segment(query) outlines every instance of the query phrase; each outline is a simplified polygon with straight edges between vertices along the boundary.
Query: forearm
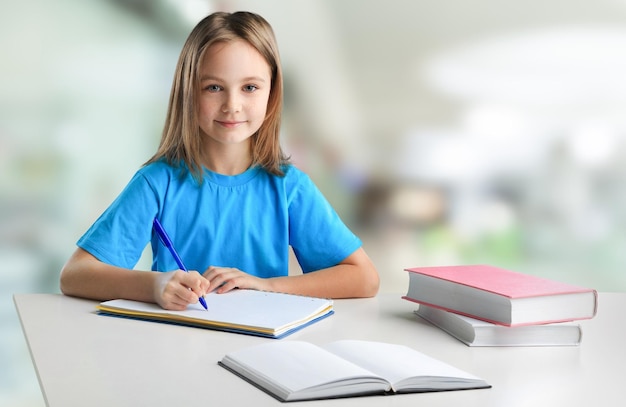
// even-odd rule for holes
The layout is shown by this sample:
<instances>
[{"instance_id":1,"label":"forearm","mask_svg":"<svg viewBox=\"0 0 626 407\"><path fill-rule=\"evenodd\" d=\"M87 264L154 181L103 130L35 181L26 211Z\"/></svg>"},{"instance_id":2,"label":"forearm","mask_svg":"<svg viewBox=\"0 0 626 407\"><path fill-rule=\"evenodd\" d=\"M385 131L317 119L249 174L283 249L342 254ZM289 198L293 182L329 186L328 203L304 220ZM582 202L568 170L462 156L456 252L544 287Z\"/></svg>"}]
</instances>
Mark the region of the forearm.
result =
<instances>
[{"instance_id":1,"label":"forearm","mask_svg":"<svg viewBox=\"0 0 626 407\"><path fill-rule=\"evenodd\" d=\"M333 298L349 298L372 297L378 292L379 284L379 278L376 268L363 250L359 249L341 263L333 267L295 276L272 278L267 281L269 290L316 297Z\"/></svg>"},{"instance_id":2,"label":"forearm","mask_svg":"<svg viewBox=\"0 0 626 407\"><path fill-rule=\"evenodd\" d=\"M78 249L66 263L61 273L60 284L61 291L67 295L99 300L106 300L120 298L130 299L147 302L155 302L153 290L155 273L126 269L109 265L100 261L84 250Z\"/></svg>"},{"instance_id":3,"label":"forearm","mask_svg":"<svg viewBox=\"0 0 626 407\"><path fill-rule=\"evenodd\" d=\"M349 270L343 270L351 266L336 266L331 268L305 274L293 276L272 278L268 280L269 290L272 291L288 293L323 298L349 298L370 297L376 294L377 289L373 290L361 281L360 273Z\"/></svg>"}]
</instances>

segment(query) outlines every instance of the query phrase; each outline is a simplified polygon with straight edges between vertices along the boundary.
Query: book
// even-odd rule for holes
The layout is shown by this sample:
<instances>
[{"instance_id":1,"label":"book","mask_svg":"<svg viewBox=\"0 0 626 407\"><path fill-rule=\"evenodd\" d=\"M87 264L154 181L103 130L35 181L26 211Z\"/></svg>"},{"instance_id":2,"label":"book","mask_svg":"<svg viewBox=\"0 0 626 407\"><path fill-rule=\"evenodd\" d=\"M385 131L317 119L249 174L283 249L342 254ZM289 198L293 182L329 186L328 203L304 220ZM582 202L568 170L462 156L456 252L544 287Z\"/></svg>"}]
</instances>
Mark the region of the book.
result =
<instances>
[{"instance_id":1,"label":"book","mask_svg":"<svg viewBox=\"0 0 626 407\"><path fill-rule=\"evenodd\" d=\"M290 341L270 342L234 351L225 355L218 364L281 401L292 401L364 396L368 395L476 389L491 387L487 382L476 376L405 346L389 343L354 340L342 340L319 346L303 341Z\"/></svg>"},{"instance_id":2,"label":"book","mask_svg":"<svg viewBox=\"0 0 626 407\"><path fill-rule=\"evenodd\" d=\"M582 329L579 324L568 322L510 327L495 324L421 304L415 313L427 321L469 346L476 347L521 346L576 346L580 344L582 337Z\"/></svg>"},{"instance_id":3,"label":"book","mask_svg":"<svg viewBox=\"0 0 626 407\"><path fill-rule=\"evenodd\" d=\"M516 272L488 265L461 265L455 266L421 267L404 269L409 272L409 287L404 299L450 311L496 324L508 326L517 326L571 321L591 318L596 315L598 294L596 290Z\"/></svg>"},{"instance_id":4,"label":"book","mask_svg":"<svg viewBox=\"0 0 626 407\"><path fill-rule=\"evenodd\" d=\"M125 317L233 332L272 338L281 338L329 316L334 313L332 300L280 293L240 289L221 294L211 293L205 296L208 311L197 304L193 304L183 311L165 310L156 304L120 299L103 302L97 306L98 314Z\"/></svg>"}]
</instances>

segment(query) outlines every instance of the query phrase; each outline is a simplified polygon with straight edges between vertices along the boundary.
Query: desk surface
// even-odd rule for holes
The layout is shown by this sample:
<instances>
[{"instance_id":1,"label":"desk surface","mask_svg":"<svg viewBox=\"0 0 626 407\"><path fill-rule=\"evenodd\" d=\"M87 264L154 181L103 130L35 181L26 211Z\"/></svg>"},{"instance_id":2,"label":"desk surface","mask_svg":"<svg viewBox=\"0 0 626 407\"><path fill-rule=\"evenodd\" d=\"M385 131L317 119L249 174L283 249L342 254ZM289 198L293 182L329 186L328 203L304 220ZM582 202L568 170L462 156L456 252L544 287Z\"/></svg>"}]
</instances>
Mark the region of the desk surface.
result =
<instances>
[{"instance_id":1,"label":"desk surface","mask_svg":"<svg viewBox=\"0 0 626 407\"><path fill-rule=\"evenodd\" d=\"M250 405L261 406L282 404L216 364L227 352L272 339L150 322L102 316L95 314L96 302L52 294L21 294L14 299L47 406L155 406ZM426 405L431 406L589 406L601 401L607 405L622 399L624 380L626 324L622 311L626 308L626 293L601 293L598 314L594 319L581 322L583 329L582 345L574 347L498 348L470 348L412 314L417 305L389 293L375 298L334 301L336 314L283 339L323 343L340 339L360 339L404 344L484 378L494 387L482 390L367 397L306 402L306 406Z\"/></svg>"}]
</instances>

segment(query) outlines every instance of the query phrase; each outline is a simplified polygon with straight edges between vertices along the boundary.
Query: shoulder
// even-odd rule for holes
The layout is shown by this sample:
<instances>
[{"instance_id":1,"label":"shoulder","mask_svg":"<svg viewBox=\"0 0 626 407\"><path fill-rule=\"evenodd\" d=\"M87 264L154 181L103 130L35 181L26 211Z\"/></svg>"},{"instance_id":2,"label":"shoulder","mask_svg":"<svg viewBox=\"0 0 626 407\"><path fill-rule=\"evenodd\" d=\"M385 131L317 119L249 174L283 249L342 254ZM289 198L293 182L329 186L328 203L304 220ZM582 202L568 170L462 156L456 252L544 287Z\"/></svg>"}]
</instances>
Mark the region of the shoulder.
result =
<instances>
[{"instance_id":1,"label":"shoulder","mask_svg":"<svg viewBox=\"0 0 626 407\"><path fill-rule=\"evenodd\" d=\"M185 182L192 178L190 174L183 165L179 166L173 166L162 160L153 162L144 166L138 170L135 177L141 178L152 185L169 184L173 182Z\"/></svg>"},{"instance_id":2,"label":"shoulder","mask_svg":"<svg viewBox=\"0 0 626 407\"><path fill-rule=\"evenodd\" d=\"M294 197L294 195L307 194L309 190L316 188L313 182L307 173L292 164L287 164L280 168L284 171L282 176L274 175L273 177L280 183L281 183L288 196Z\"/></svg>"},{"instance_id":3,"label":"shoulder","mask_svg":"<svg viewBox=\"0 0 626 407\"><path fill-rule=\"evenodd\" d=\"M284 172L283 180L287 199L290 205L311 205L315 206L325 199L322 193L310 176L304 171L293 165L286 166L288 167L283 168Z\"/></svg>"},{"instance_id":4,"label":"shoulder","mask_svg":"<svg viewBox=\"0 0 626 407\"><path fill-rule=\"evenodd\" d=\"M160 160L146 165L139 169L138 174L145 177L170 177L175 175L181 176L181 168L177 168L173 166L162 160Z\"/></svg>"},{"instance_id":5,"label":"shoulder","mask_svg":"<svg viewBox=\"0 0 626 407\"><path fill-rule=\"evenodd\" d=\"M136 191L143 191L142 194L151 193L158 197L162 197L169 192L185 189L193 189L190 187L197 185L188 171L181 168L174 167L163 161L158 161L145 165L138 169L128 184L125 190Z\"/></svg>"},{"instance_id":6,"label":"shoulder","mask_svg":"<svg viewBox=\"0 0 626 407\"><path fill-rule=\"evenodd\" d=\"M283 170L284 174L282 177L287 185L291 185L293 186L304 183L312 183L312 181L308 174L292 164L288 164L280 168Z\"/></svg>"}]
</instances>

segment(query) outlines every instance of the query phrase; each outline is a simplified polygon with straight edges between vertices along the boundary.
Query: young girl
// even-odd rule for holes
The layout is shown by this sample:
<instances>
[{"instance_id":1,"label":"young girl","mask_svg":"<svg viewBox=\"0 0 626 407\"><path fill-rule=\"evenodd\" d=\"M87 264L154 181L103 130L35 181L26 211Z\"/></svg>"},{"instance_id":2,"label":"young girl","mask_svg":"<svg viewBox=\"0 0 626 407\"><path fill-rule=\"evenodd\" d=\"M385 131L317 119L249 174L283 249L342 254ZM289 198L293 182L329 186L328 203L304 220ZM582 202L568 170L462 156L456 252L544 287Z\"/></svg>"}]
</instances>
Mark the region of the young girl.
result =
<instances>
[{"instance_id":1,"label":"young girl","mask_svg":"<svg viewBox=\"0 0 626 407\"><path fill-rule=\"evenodd\" d=\"M279 134L282 105L282 74L277 46L271 26L260 16L248 12L227 13L219 12L206 17L193 29L182 50L175 73L164 130L158 151L135 175L119 196L78 241L78 247L61 271L60 286L64 294L100 300L122 298L157 303L165 309L181 310L211 291L221 294L237 288L272 291L331 298L368 297L376 294L379 286L378 273L361 246L361 241L342 222L309 177L291 164L280 148ZM159 220L190 272L183 272L152 230L154 218ZM132 270L149 240L153 253L152 272ZM304 273L288 277L289 245L292 248Z\"/></svg>"}]
</instances>

